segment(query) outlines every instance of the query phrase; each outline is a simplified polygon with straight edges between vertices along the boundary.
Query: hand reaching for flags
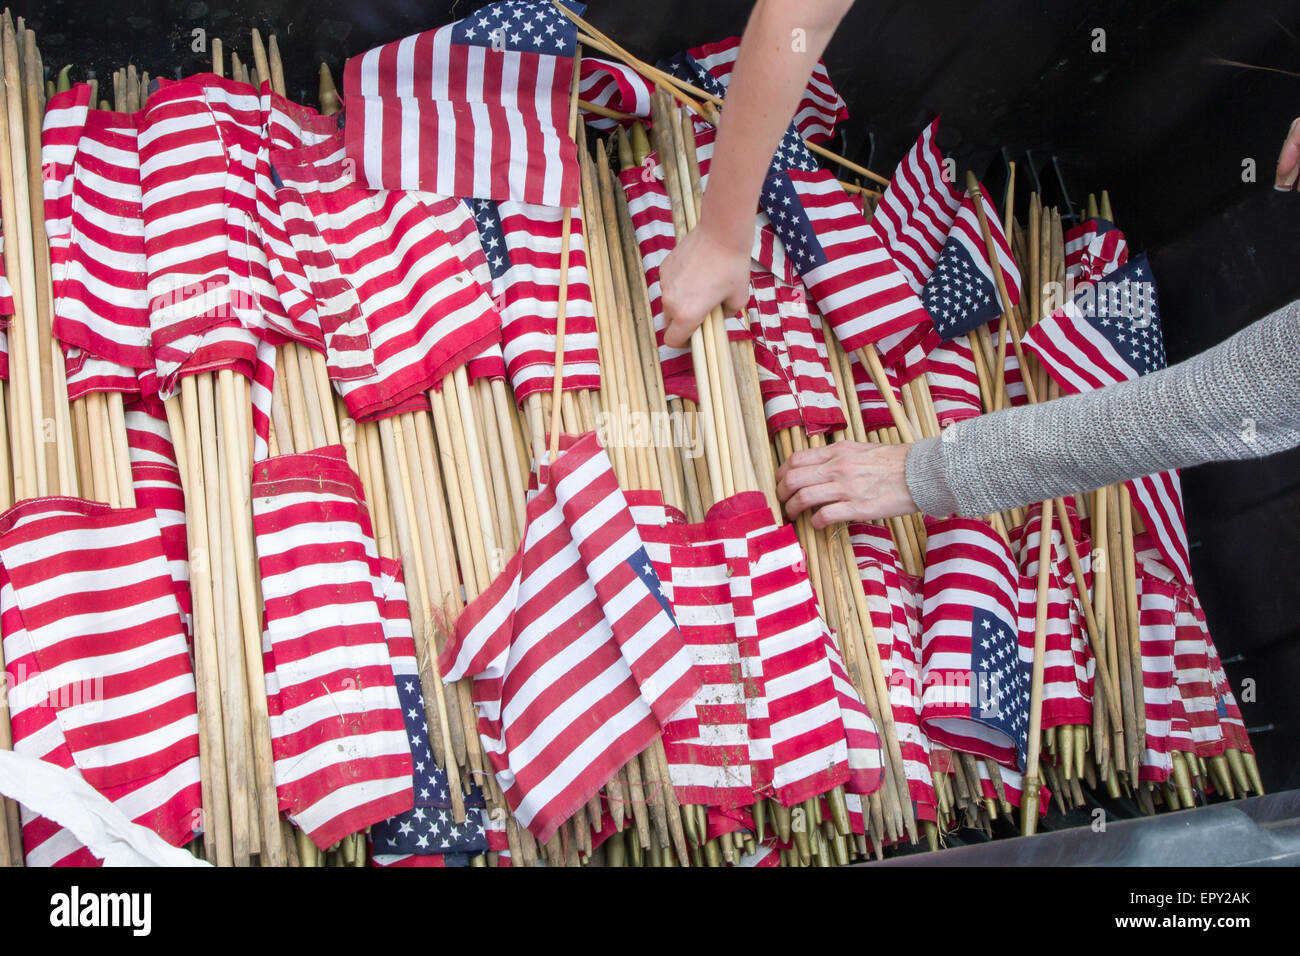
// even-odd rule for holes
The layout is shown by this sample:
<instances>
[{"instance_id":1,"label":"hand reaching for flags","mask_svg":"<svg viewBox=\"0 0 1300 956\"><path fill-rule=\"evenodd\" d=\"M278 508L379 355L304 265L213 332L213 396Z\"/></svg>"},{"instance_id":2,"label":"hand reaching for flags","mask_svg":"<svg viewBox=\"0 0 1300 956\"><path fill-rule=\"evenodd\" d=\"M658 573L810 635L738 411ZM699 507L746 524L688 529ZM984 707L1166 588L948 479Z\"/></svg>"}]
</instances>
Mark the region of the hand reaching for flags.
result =
<instances>
[{"instance_id":1,"label":"hand reaching for flags","mask_svg":"<svg viewBox=\"0 0 1300 956\"><path fill-rule=\"evenodd\" d=\"M777 471L777 492L790 519L810 508L817 508L811 519L812 527L819 529L838 522L856 522L911 514L919 511L907 486L905 467L909 445L888 445L843 441L826 447L809 449L795 453Z\"/></svg>"},{"instance_id":2,"label":"hand reaching for flags","mask_svg":"<svg viewBox=\"0 0 1300 956\"><path fill-rule=\"evenodd\" d=\"M686 347L694 330L700 326L712 308L720 304L728 316L744 309L749 299L750 248L729 249L707 232L697 228L687 234L661 265L659 274L663 308L666 324L664 338L667 345L676 348Z\"/></svg>"}]
</instances>

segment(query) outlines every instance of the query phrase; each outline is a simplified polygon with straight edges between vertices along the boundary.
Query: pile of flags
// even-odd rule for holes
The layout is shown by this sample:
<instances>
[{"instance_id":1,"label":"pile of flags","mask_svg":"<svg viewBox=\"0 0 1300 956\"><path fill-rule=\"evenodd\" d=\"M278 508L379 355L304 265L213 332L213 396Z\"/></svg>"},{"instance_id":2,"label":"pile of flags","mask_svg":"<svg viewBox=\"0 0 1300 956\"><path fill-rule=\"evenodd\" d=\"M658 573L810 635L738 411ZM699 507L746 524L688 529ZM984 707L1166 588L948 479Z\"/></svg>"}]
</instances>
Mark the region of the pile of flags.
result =
<instances>
[{"instance_id":1,"label":"pile of flags","mask_svg":"<svg viewBox=\"0 0 1300 956\"><path fill-rule=\"evenodd\" d=\"M61 76L30 91L43 108L9 131L43 179L33 192L0 189L5 228L3 398L14 414L1 443L0 619L9 698L0 743L77 775L139 824L219 864L428 866L511 865L835 865L873 857L1016 815L1029 833L1042 813L1084 804L1083 785L1153 810L1261 789L1246 728L1193 586L1176 472L983 517L906 518L826 529L785 520L775 496L774 469L796 451L842 441L904 442L989 411L1136 378L1165 365L1153 275L1103 208L1069 230L1033 196L1024 225L973 178L961 190L931 122L881 192L840 180L815 157L848 112L820 63L771 164L754 220L749 303L736 315L712 315L690 349L665 346L659 267L697 217L739 40L705 44L651 68L590 28L578 3L502 0L458 21L354 56L344 68L341 102L325 69L319 110L286 98L278 48L253 32L251 64L215 48L212 73L152 82L129 67L108 91ZM0 860L33 865L98 862L38 807L4 806ZM34 34L4 18L1 54L39 63ZM54 437L37 444L28 425L49 418Z\"/></svg>"}]
</instances>

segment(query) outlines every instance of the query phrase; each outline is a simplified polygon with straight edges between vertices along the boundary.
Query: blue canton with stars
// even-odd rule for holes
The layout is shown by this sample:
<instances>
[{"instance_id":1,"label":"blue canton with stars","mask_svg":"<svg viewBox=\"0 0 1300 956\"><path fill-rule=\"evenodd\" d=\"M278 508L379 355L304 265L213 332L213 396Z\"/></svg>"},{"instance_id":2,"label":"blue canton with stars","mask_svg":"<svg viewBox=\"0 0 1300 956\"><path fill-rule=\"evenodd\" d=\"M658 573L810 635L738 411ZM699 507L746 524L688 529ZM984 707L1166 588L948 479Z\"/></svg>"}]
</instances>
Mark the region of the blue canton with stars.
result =
<instances>
[{"instance_id":1,"label":"blue canton with stars","mask_svg":"<svg viewBox=\"0 0 1300 956\"><path fill-rule=\"evenodd\" d=\"M627 560L628 565L633 569L644 586L656 599L675 627L677 626L674 613L663 590L662 584L643 545L637 549Z\"/></svg>"},{"instance_id":2,"label":"blue canton with stars","mask_svg":"<svg viewBox=\"0 0 1300 956\"><path fill-rule=\"evenodd\" d=\"M481 792L476 786L465 799L466 822L459 824L454 823L446 773L434 763L428 741L428 732L419 676L412 674L396 676L396 683L413 760L414 776L414 808L372 826L371 835L375 854L445 854L448 866L468 866L469 856L486 852L488 846L483 818L485 803Z\"/></svg>"},{"instance_id":3,"label":"blue canton with stars","mask_svg":"<svg viewBox=\"0 0 1300 956\"><path fill-rule=\"evenodd\" d=\"M989 612L975 607L972 617L972 641L971 670L973 675L971 709L972 719L1000 732L1015 743L1018 767L1023 770L1025 766L1032 673L1031 664L1021 659L1018 632Z\"/></svg>"},{"instance_id":4,"label":"blue canton with stars","mask_svg":"<svg viewBox=\"0 0 1300 956\"><path fill-rule=\"evenodd\" d=\"M793 183L788 175L781 173L767 178L760 199L761 204L784 247L786 253L801 275L825 264L829 260L817 238L816 233Z\"/></svg>"},{"instance_id":5,"label":"blue canton with stars","mask_svg":"<svg viewBox=\"0 0 1300 956\"><path fill-rule=\"evenodd\" d=\"M1074 298L1074 304L1086 321L1105 337L1115 351L1130 367L1136 377L1165 367L1167 363L1164 347L1154 275L1145 254L1140 254L1118 269L1096 282L1081 289Z\"/></svg>"},{"instance_id":6,"label":"blue canton with stars","mask_svg":"<svg viewBox=\"0 0 1300 956\"><path fill-rule=\"evenodd\" d=\"M573 56L576 50L577 30L575 25L549 2L530 2L526 0L506 0L483 7L473 14L451 25L453 43L485 47L501 51L543 53L554 56ZM580 16L585 10L585 4L566 2L565 6Z\"/></svg>"},{"instance_id":7,"label":"blue canton with stars","mask_svg":"<svg viewBox=\"0 0 1300 956\"><path fill-rule=\"evenodd\" d=\"M983 270L974 262L968 249L957 238L949 237L935 266L921 293L921 300L942 339L946 341L968 333L1001 315L997 290Z\"/></svg>"},{"instance_id":8,"label":"blue canton with stars","mask_svg":"<svg viewBox=\"0 0 1300 956\"><path fill-rule=\"evenodd\" d=\"M472 213L479 235L481 244L489 265L491 276L494 281L502 278L511 267L511 262L504 238L503 229L495 201L488 199L464 199Z\"/></svg>"}]
</instances>

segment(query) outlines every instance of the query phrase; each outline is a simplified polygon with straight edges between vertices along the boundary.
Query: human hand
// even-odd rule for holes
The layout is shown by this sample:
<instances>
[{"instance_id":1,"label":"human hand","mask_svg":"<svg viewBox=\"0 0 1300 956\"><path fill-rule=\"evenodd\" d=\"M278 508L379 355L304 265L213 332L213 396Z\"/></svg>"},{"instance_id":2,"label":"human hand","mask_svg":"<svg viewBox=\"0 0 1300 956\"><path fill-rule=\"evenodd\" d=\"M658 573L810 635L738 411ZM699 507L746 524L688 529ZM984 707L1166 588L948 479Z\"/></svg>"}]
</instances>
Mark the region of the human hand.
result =
<instances>
[{"instance_id":1,"label":"human hand","mask_svg":"<svg viewBox=\"0 0 1300 956\"><path fill-rule=\"evenodd\" d=\"M1300 117L1292 122L1279 156L1275 176L1275 189L1282 191L1290 191L1295 188L1300 170Z\"/></svg>"},{"instance_id":2,"label":"human hand","mask_svg":"<svg viewBox=\"0 0 1300 956\"><path fill-rule=\"evenodd\" d=\"M787 515L792 519L809 508L817 508L811 519L812 527L821 529L837 522L868 520L911 514L918 510L906 484L905 463L910 445L885 445L854 442L838 442L826 447L795 452L777 471L777 494L784 504Z\"/></svg>"},{"instance_id":3,"label":"human hand","mask_svg":"<svg viewBox=\"0 0 1300 956\"><path fill-rule=\"evenodd\" d=\"M660 287L665 324L664 343L675 348L686 347L694 330L699 327L712 309L720 304L728 315L746 308L749 294L749 250L731 250L715 240L707 233L698 228L686 235L660 266Z\"/></svg>"}]
</instances>

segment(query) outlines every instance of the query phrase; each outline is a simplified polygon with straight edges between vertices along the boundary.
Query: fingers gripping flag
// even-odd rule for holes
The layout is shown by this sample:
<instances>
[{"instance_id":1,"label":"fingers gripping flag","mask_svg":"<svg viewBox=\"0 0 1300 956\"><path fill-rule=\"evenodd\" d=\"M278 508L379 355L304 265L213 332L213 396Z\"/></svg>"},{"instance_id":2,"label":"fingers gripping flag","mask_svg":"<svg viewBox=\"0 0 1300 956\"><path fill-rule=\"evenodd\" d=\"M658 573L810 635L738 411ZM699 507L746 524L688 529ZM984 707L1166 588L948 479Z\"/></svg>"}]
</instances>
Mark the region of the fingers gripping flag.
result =
<instances>
[{"instance_id":1,"label":"fingers gripping flag","mask_svg":"<svg viewBox=\"0 0 1300 956\"><path fill-rule=\"evenodd\" d=\"M607 458L593 432L579 439L548 468L546 483L528 504L524 543L492 585L464 611L439 662L445 682L472 676L479 731L499 784L517 819L543 842L624 764L659 735L661 726L700 686L667 601Z\"/></svg>"}]
</instances>

